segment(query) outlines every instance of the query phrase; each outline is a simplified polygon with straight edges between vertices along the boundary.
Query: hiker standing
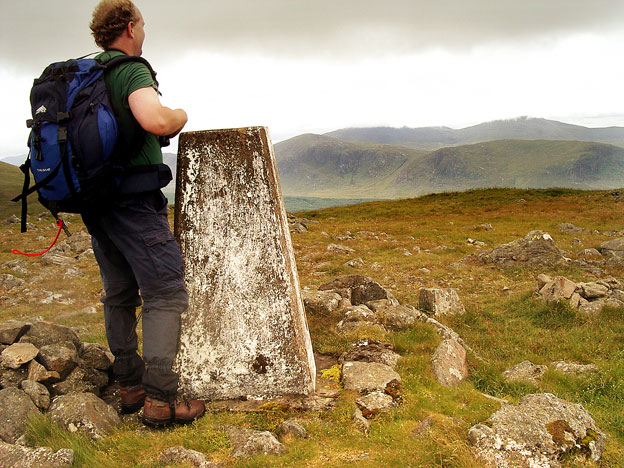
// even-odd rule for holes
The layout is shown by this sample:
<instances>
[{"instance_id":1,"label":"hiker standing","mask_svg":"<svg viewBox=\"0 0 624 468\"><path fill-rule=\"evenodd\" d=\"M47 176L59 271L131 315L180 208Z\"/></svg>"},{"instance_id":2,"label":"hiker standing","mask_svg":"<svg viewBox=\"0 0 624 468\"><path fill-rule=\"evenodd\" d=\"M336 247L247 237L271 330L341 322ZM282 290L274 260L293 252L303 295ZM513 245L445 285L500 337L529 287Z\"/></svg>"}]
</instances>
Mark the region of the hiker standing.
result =
<instances>
[{"instance_id":1,"label":"hiker standing","mask_svg":"<svg viewBox=\"0 0 624 468\"><path fill-rule=\"evenodd\" d=\"M181 402L177 400L178 375L171 369L179 346L181 314L188 306L188 296L184 285L183 262L179 248L170 230L167 215L167 200L158 187L152 186L139 170L122 182L123 192L103 208L82 213L82 218L92 238L93 248L100 270L105 294L103 298L106 332L110 349L115 356L113 371L121 386L122 409L128 413L143 408L143 422L150 425L190 422L204 414L205 408L202 402L195 400ZM157 84L148 66L138 62L128 62L108 71L105 78L120 130L119 143L124 154L124 165L128 167L159 165L163 163L159 137L177 136L188 120L184 110L167 108L161 105L157 91ZM90 26L96 44L105 51L95 58L104 61L120 55L140 56L145 35L143 18L137 7L129 0L102 0L95 8ZM143 358L138 355L137 322L136 309L142 302Z\"/></svg>"}]
</instances>

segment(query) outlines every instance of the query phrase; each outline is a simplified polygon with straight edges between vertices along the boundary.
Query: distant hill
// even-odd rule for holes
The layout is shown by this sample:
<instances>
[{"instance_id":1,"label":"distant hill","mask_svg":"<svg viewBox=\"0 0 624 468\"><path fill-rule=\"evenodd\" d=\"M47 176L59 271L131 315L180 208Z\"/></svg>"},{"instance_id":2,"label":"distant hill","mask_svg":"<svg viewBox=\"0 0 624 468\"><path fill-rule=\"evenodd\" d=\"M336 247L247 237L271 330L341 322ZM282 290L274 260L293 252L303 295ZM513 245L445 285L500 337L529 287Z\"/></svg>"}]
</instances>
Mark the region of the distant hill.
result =
<instances>
[{"instance_id":1,"label":"distant hill","mask_svg":"<svg viewBox=\"0 0 624 468\"><path fill-rule=\"evenodd\" d=\"M2 162L13 165L18 166L18 167L23 164L26 159L27 155L25 153L24 155L12 156L7 157L3 158L0 162Z\"/></svg>"},{"instance_id":2,"label":"distant hill","mask_svg":"<svg viewBox=\"0 0 624 468\"><path fill-rule=\"evenodd\" d=\"M20 216L21 212L21 203L11 202L10 200L22 192L24 176L20 169L13 165L0 161L0 219L3 219L13 214ZM28 197L29 205L29 213L38 213L45 210L38 202L35 195Z\"/></svg>"},{"instance_id":3,"label":"distant hill","mask_svg":"<svg viewBox=\"0 0 624 468\"><path fill-rule=\"evenodd\" d=\"M590 128L546 119L522 117L515 119L493 121L461 129L454 129L446 127L399 128L385 127L361 128L347 128L329 132L324 135L347 141L358 142L373 142L405 146L413 148L430 149L496 140L511 139L538 140L561 140L592 141L624 147L624 127Z\"/></svg>"},{"instance_id":4,"label":"distant hill","mask_svg":"<svg viewBox=\"0 0 624 468\"><path fill-rule=\"evenodd\" d=\"M286 196L341 198L402 198L437 192L492 187L537 188L560 187L587 189L609 189L624 186L624 148L593 142L537 140L502 140L443 148L430 152L421 151L392 145L346 142L323 135L302 135L275 145L276 157L283 191Z\"/></svg>"}]
</instances>

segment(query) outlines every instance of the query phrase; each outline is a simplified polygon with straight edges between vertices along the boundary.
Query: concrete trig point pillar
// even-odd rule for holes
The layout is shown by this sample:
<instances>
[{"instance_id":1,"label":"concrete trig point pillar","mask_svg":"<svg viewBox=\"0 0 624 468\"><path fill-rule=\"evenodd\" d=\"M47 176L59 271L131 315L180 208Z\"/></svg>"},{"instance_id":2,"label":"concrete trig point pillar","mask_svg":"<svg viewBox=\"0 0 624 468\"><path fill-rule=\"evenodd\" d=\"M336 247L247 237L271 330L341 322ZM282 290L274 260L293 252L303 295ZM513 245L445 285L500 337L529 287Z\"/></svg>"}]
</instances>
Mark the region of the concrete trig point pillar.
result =
<instances>
[{"instance_id":1,"label":"concrete trig point pillar","mask_svg":"<svg viewBox=\"0 0 624 468\"><path fill-rule=\"evenodd\" d=\"M302 301L291 240L272 147L266 127L245 128L182 133L179 140L176 196L175 231L186 265L185 277L191 304L182 317L181 347L174 367L180 376L180 390L189 397L205 399L231 399L241 397L268 398L283 395L312 393L315 385L315 363Z\"/></svg>"}]
</instances>

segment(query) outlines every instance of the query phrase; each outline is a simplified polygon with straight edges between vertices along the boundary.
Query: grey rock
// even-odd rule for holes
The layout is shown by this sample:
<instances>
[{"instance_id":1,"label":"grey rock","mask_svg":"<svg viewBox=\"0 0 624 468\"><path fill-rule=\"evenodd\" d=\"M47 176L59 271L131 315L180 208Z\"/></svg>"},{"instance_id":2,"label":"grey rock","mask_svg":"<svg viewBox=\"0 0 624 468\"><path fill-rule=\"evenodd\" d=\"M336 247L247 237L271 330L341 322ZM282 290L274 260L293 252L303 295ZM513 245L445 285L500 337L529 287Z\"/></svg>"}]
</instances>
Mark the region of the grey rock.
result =
<instances>
[{"instance_id":1,"label":"grey rock","mask_svg":"<svg viewBox=\"0 0 624 468\"><path fill-rule=\"evenodd\" d=\"M469 429L468 440L473 446L478 457L491 466L499 468L533 467L538 468L557 468L561 466L558 460L565 454L574 452L580 455L587 454L592 461L599 461L604 447L606 436L597 427L593 419L581 405L559 399L550 393L528 395L521 399L518 405L505 405L490 417L486 424L478 424Z\"/></svg>"},{"instance_id":2,"label":"grey rock","mask_svg":"<svg viewBox=\"0 0 624 468\"><path fill-rule=\"evenodd\" d=\"M338 294L331 291L312 291L303 289L302 296L306 312L308 314L328 315L340 309L343 298Z\"/></svg>"},{"instance_id":3,"label":"grey rock","mask_svg":"<svg viewBox=\"0 0 624 468\"><path fill-rule=\"evenodd\" d=\"M579 283L578 286L579 290L579 294L586 299L590 300L598 298L604 297L609 293L609 288L603 284L596 282L589 282L587 283Z\"/></svg>"},{"instance_id":4,"label":"grey rock","mask_svg":"<svg viewBox=\"0 0 624 468\"><path fill-rule=\"evenodd\" d=\"M64 238L61 242L58 242L48 253L73 257L79 255L92 248L91 236L84 231L77 231L72 233L72 236Z\"/></svg>"},{"instance_id":5,"label":"grey rock","mask_svg":"<svg viewBox=\"0 0 624 468\"><path fill-rule=\"evenodd\" d=\"M385 391L388 386L392 384L401 384L401 377L392 368L384 364L352 361L346 361L342 366L342 379L343 385L346 390L351 390L360 393L368 393L376 391Z\"/></svg>"},{"instance_id":6,"label":"grey rock","mask_svg":"<svg viewBox=\"0 0 624 468\"><path fill-rule=\"evenodd\" d=\"M110 352L109 348L103 345L95 343L83 343L81 348L80 355L84 366L104 371L108 370L113 365L114 359L114 355Z\"/></svg>"},{"instance_id":7,"label":"grey rock","mask_svg":"<svg viewBox=\"0 0 624 468\"><path fill-rule=\"evenodd\" d=\"M281 443L277 439L271 432L265 431L258 431L232 426L225 426L233 448L232 456L239 458L244 458L253 456L258 454L273 455L281 455L287 452L286 447Z\"/></svg>"},{"instance_id":8,"label":"grey rock","mask_svg":"<svg viewBox=\"0 0 624 468\"><path fill-rule=\"evenodd\" d=\"M376 313L377 321L383 325L387 329L395 331L399 331L407 329L411 327L418 321L415 310L412 306L406 305L395 305L390 301L386 299L382 299L382 300L370 301L365 304Z\"/></svg>"},{"instance_id":9,"label":"grey rock","mask_svg":"<svg viewBox=\"0 0 624 468\"><path fill-rule=\"evenodd\" d=\"M73 343L54 343L54 344L42 346L39 353L38 360L49 371L55 371L59 373L62 379L63 379L75 368L79 361L78 353L72 344Z\"/></svg>"},{"instance_id":10,"label":"grey rock","mask_svg":"<svg viewBox=\"0 0 624 468\"><path fill-rule=\"evenodd\" d=\"M383 392L375 391L356 399L355 403L362 412L363 416L368 419L372 419L382 412L388 411L390 409L394 406L394 399L389 395Z\"/></svg>"},{"instance_id":11,"label":"grey rock","mask_svg":"<svg viewBox=\"0 0 624 468\"><path fill-rule=\"evenodd\" d=\"M588 248L579 252L579 256L581 256L587 258L593 258L600 257L602 256L600 252L597 249L593 248Z\"/></svg>"},{"instance_id":12,"label":"grey rock","mask_svg":"<svg viewBox=\"0 0 624 468\"><path fill-rule=\"evenodd\" d=\"M415 438L419 439L425 436L433 427L435 423L432 417L428 416L420 421L418 425L414 430L412 434Z\"/></svg>"},{"instance_id":13,"label":"grey rock","mask_svg":"<svg viewBox=\"0 0 624 468\"><path fill-rule=\"evenodd\" d=\"M561 276L557 276L551 281L547 283L540 289L540 293L547 303L553 303L562 300L569 300L575 292L577 285L573 282Z\"/></svg>"},{"instance_id":14,"label":"grey rock","mask_svg":"<svg viewBox=\"0 0 624 468\"><path fill-rule=\"evenodd\" d=\"M347 246L335 244L329 244L326 250L329 252L339 254L345 254L354 253L355 251L354 249Z\"/></svg>"},{"instance_id":15,"label":"grey rock","mask_svg":"<svg viewBox=\"0 0 624 468\"><path fill-rule=\"evenodd\" d=\"M225 466L225 463L210 462L203 453L180 446L175 446L168 448L162 452L159 458L160 463L167 465L170 464L180 464L185 463L198 468L213 468Z\"/></svg>"},{"instance_id":16,"label":"grey rock","mask_svg":"<svg viewBox=\"0 0 624 468\"><path fill-rule=\"evenodd\" d=\"M607 303L604 299L597 299L599 300L581 302L578 308L579 312L584 314L591 315L595 315L599 314Z\"/></svg>"},{"instance_id":17,"label":"grey rock","mask_svg":"<svg viewBox=\"0 0 624 468\"><path fill-rule=\"evenodd\" d=\"M589 364L585 365L563 361L556 361L551 363L551 368L556 371L562 373L570 375L584 375L590 373L599 371L599 367L594 364Z\"/></svg>"},{"instance_id":18,"label":"grey rock","mask_svg":"<svg viewBox=\"0 0 624 468\"><path fill-rule=\"evenodd\" d=\"M72 393L54 398L49 410L49 414L52 419L64 427L70 432L83 432L95 441L104 437L115 427L120 425L121 421L116 411L102 400L92 393Z\"/></svg>"},{"instance_id":19,"label":"grey rock","mask_svg":"<svg viewBox=\"0 0 624 468\"><path fill-rule=\"evenodd\" d=\"M56 254L46 254L41 257L41 263L44 265L49 265L68 266L73 264L77 262L77 258L69 257L64 255Z\"/></svg>"},{"instance_id":20,"label":"grey rock","mask_svg":"<svg viewBox=\"0 0 624 468\"><path fill-rule=\"evenodd\" d=\"M62 395L74 392L88 392L93 393L99 396L101 389L109 383L109 375L102 371L96 369L85 367L75 367L68 375L65 380L55 383L51 387L52 395Z\"/></svg>"},{"instance_id":21,"label":"grey rock","mask_svg":"<svg viewBox=\"0 0 624 468\"><path fill-rule=\"evenodd\" d=\"M3 289L9 291L14 288L18 287L24 284L25 281L22 279L14 276L10 274L0 274L0 289Z\"/></svg>"},{"instance_id":22,"label":"grey rock","mask_svg":"<svg viewBox=\"0 0 624 468\"><path fill-rule=\"evenodd\" d=\"M28 373L28 369L24 366L17 369L4 368L0 367L0 387L5 388L13 387L17 388L22 380L26 380Z\"/></svg>"},{"instance_id":23,"label":"grey rock","mask_svg":"<svg viewBox=\"0 0 624 468\"><path fill-rule=\"evenodd\" d=\"M365 304L367 302L382 299L388 299L398 305L398 303L392 294L371 278L360 275L344 275L322 285L318 289L321 291L334 290L340 294L339 290L349 290L350 294L348 297L353 305Z\"/></svg>"},{"instance_id":24,"label":"grey rock","mask_svg":"<svg viewBox=\"0 0 624 468\"><path fill-rule=\"evenodd\" d=\"M12 215L10 216L4 220L3 219L3 224L7 225L16 224L20 224L21 222L19 218L15 215Z\"/></svg>"},{"instance_id":25,"label":"grey rock","mask_svg":"<svg viewBox=\"0 0 624 468\"><path fill-rule=\"evenodd\" d=\"M362 411L356 407L353 414L352 418L355 424L357 429L364 435L368 435L370 428L370 423L363 415Z\"/></svg>"},{"instance_id":26,"label":"grey rock","mask_svg":"<svg viewBox=\"0 0 624 468\"><path fill-rule=\"evenodd\" d=\"M456 340L448 339L442 342L437 348L431 360L432 368L437 381L443 386L448 387L453 387L458 385L469 377L469 372L468 365L466 359L466 351Z\"/></svg>"},{"instance_id":27,"label":"grey rock","mask_svg":"<svg viewBox=\"0 0 624 468\"><path fill-rule=\"evenodd\" d=\"M560 223L558 226L561 231L565 233L574 233L585 232L589 232L589 230L584 228L578 227L571 223Z\"/></svg>"},{"instance_id":28,"label":"grey rock","mask_svg":"<svg viewBox=\"0 0 624 468\"><path fill-rule=\"evenodd\" d=\"M79 349L81 344L79 337L71 328L43 321L39 321L34 323L33 323L31 327L20 340L22 342L29 342L40 348L45 345L49 345L57 343L72 342L77 350Z\"/></svg>"},{"instance_id":29,"label":"grey rock","mask_svg":"<svg viewBox=\"0 0 624 468\"><path fill-rule=\"evenodd\" d=\"M23 391L14 387L11 387L0 390L0 439L9 443L15 443L19 438L25 434L29 417L39 414L39 412L29 396Z\"/></svg>"},{"instance_id":30,"label":"grey rock","mask_svg":"<svg viewBox=\"0 0 624 468\"><path fill-rule=\"evenodd\" d=\"M362 258L355 258L357 259L353 259L345 263L344 265L353 268L358 268L363 266L364 264L364 262Z\"/></svg>"},{"instance_id":31,"label":"grey rock","mask_svg":"<svg viewBox=\"0 0 624 468\"><path fill-rule=\"evenodd\" d=\"M74 457L73 450L69 449L61 449L55 452L51 449L46 447L31 448L0 442L0 466L4 467L21 468L69 468L73 465Z\"/></svg>"},{"instance_id":32,"label":"grey rock","mask_svg":"<svg viewBox=\"0 0 624 468\"><path fill-rule=\"evenodd\" d=\"M52 383L59 381L61 377L59 373L55 371L49 371L42 365L34 360L29 363L27 377L28 380L39 382Z\"/></svg>"},{"instance_id":33,"label":"grey rock","mask_svg":"<svg viewBox=\"0 0 624 468\"><path fill-rule=\"evenodd\" d=\"M3 350L1 354L3 364L7 367L14 369L16 369L29 362L36 357L39 351L35 346L29 343L14 343Z\"/></svg>"},{"instance_id":34,"label":"grey rock","mask_svg":"<svg viewBox=\"0 0 624 468\"><path fill-rule=\"evenodd\" d=\"M547 370L547 366L543 365L536 365L529 361L525 360L509 369L503 372L503 377L508 381L523 381L531 383L535 385L539 385L541 379Z\"/></svg>"},{"instance_id":35,"label":"grey rock","mask_svg":"<svg viewBox=\"0 0 624 468\"><path fill-rule=\"evenodd\" d=\"M280 435L284 438L288 438L290 437L298 439L308 439L308 432L296 419L290 419L283 422L280 429Z\"/></svg>"},{"instance_id":36,"label":"grey rock","mask_svg":"<svg viewBox=\"0 0 624 468\"><path fill-rule=\"evenodd\" d=\"M419 295L419 309L431 312L434 316L443 315L465 314L465 309L458 295L456 290L451 288L447 289L433 288L421 288Z\"/></svg>"},{"instance_id":37,"label":"grey rock","mask_svg":"<svg viewBox=\"0 0 624 468\"><path fill-rule=\"evenodd\" d=\"M553 279L548 275L541 273L543 274L538 275L537 279L538 285L538 290L541 290L546 284L554 282L553 281Z\"/></svg>"},{"instance_id":38,"label":"grey rock","mask_svg":"<svg viewBox=\"0 0 624 468\"><path fill-rule=\"evenodd\" d=\"M478 257L483 262L487 264L492 263L497 264L504 268L525 265L554 265L566 262L563 251L557 248L552 237L547 232L536 230L530 232L522 238L496 247L492 250L480 253Z\"/></svg>"},{"instance_id":39,"label":"grey rock","mask_svg":"<svg viewBox=\"0 0 624 468\"><path fill-rule=\"evenodd\" d=\"M21 389L29 396L35 405L39 408L43 410L47 410L50 405L50 394L47 388L43 384L30 380L23 380L20 384Z\"/></svg>"},{"instance_id":40,"label":"grey rock","mask_svg":"<svg viewBox=\"0 0 624 468\"><path fill-rule=\"evenodd\" d=\"M0 324L0 343L9 345L14 343L30 328L30 324L25 322L14 320L10 320Z\"/></svg>"},{"instance_id":41,"label":"grey rock","mask_svg":"<svg viewBox=\"0 0 624 468\"><path fill-rule=\"evenodd\" d=\"M624 237L615 239L605 242L601 244L601 251L605 256L614 257L624 257Z\"/></svg>"},{"instance_id":42,"label":"grey rock","mask_svg":"<svg viewBox=\"0 0 624 468\"><path fill-rule=\"evenodd\" d=\"M375 340L363 340L353 345L347 352L342 354L339 360L341 364L345 362L353 361L366 362L374 362L386 365L393 369L396 365L401 356L393 351L393 346L392 344Z\"/></svg>"}]
</instances>

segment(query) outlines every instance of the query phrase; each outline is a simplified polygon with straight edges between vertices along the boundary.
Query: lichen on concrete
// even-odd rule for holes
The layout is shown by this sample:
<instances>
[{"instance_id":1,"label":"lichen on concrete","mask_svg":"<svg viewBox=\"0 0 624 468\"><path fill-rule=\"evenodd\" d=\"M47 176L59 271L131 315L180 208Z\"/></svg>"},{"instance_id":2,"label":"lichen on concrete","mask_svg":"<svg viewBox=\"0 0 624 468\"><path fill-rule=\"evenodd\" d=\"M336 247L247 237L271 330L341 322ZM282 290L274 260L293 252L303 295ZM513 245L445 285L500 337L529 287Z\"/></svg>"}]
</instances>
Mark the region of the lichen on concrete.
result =
<instances>
[{"instance_id":1,"label":"lichen on concrete","mask_svg":"<svg viewBox=\"0 0 624 468\"><path fill-rule=\"evenodd\" d=\"M176 363L181 389L189 396L207 398L267 397L288 394L308 394L314 390L315 368L287 220L271 143L265 127L185 133L180 136L176 200L175 230L185 261L185 276L191 305L184 315L180 350Z\"/></svg>"}]
</instances>

